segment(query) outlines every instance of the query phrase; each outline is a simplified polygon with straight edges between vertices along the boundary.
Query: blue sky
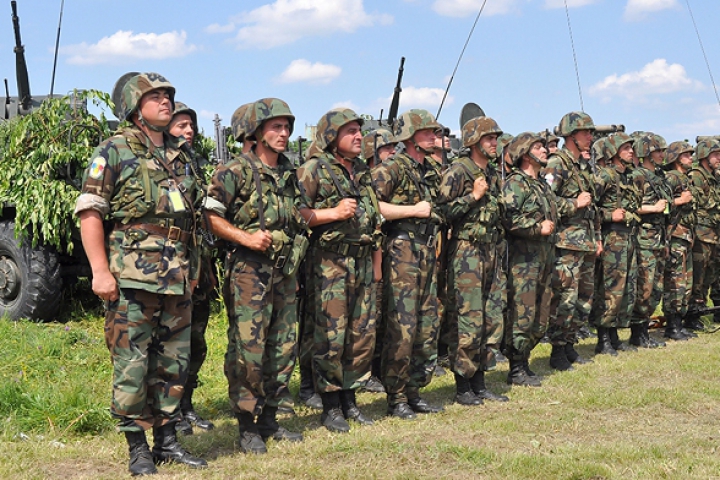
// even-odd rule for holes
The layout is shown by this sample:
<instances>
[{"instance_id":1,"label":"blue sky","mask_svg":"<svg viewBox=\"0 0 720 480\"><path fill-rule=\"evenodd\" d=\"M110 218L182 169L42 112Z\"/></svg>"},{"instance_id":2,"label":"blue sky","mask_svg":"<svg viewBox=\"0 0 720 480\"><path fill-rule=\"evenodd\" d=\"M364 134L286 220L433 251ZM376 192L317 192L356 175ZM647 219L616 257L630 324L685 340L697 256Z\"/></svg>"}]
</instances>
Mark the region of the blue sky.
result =
<instances>
[{"instance_id":1,"label":"blue sky","mask_svg":"<svg viewBox=\"0 0 720 480\"><path fill-rule=\"evenodd\" d=\"M341 105L378 117L381 107L387 113L401 56L406 57L401 110L424 107L435 114L453 68L483 0L291 0L230 2L224 1L146 1L66 0L55 89L62 94L77 87L110 91L118 77L129 70L156 71L166 76L177 88L177 98L199 111L201 128L212 135L212 117L217 112L227 125L233 110L243 103L270 96L285 99L297 117L295 136L329 109ZM668 141L720 133L720 110L685 0L567 0L578 63L585 110L600 124L624 123L629 131L648 130L664 135ZM457 132L461 107L468 102L476 102L509 133L553 127L564 113L581 108L567 23L564 0L488 0L455 78L439 120ZM49 93L60 0L18 0L18 9L33 95ZM720 3L716 0L689 0L715 78L720 82ZM16 94L10 1L0 2L0 63L12 95Z\"/></svg>"}]
</instances>

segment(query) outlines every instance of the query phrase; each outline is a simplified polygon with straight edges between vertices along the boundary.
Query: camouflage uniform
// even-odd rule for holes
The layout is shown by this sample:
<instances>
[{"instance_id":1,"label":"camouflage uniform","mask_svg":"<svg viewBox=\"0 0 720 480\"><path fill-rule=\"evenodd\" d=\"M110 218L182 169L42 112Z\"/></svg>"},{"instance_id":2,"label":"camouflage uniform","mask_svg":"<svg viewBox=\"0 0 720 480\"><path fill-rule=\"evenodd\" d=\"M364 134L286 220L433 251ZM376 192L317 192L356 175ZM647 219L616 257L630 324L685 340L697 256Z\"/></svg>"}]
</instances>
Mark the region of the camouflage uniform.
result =
<instances>
[{"instance_id":1,"label":"camouflage uniform","mask_svg":"<svg viewBox=\"0 0 720 480\"><path fill-rule=\"evenodd\" d=\"M387 235L383 250L383 316L387 323L383 356L383 381L390 407L405 403L417 397L419 388L428 384L434 371L437 358L437 340L439 328L436 276L436 237L440 218L434 210L430 218L408 218L385 223ZM399 205L414 205L421 201L435 202L440 181L440 173L427 157L422 164L404 152L390 158L373 171L379 201ZM395 138L400 141L410 140L412 135L401 138L399 133L404 132L416 122L422 124L427 128L437 128L437 123L427 111L411 110L400 117L400 126Z\"/></svg>"},{"instance_id":2,"label":"camouflage uniform","mask_svg":"<svg viewBox=\"0 0 720 480\"><path fill-rule=\"evenodd\" d=\"M353 122L363 125L362 119L349 109L334 109L323 116L318 124L316 143L326 152L312 157L298 169L298 180L301 192L301 209L333 209L345 198L357 199L356 217L312 227L311 245L307 259L311 290L314 297L312 317L314 321L312 359L317 388L325 403L329 393L343 392L341 402L346 395L354 403L354 392L368 380L375 344L375 290L373 284L372 251L379 249L380 231L380 217L369 168L358 158L350 159L352 166L350 173L332 152L340 127Z\"/></svg>"}]
</instances>

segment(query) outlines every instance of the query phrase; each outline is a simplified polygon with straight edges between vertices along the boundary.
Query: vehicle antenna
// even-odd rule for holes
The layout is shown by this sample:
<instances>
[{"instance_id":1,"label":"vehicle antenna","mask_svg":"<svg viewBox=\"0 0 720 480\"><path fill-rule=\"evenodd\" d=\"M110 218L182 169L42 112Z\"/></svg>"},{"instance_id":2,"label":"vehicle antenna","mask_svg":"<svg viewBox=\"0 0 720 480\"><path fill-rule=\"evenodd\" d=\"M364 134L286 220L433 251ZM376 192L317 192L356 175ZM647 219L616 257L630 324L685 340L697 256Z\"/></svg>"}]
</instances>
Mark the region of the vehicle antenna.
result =
<instances>
[{"instance_id":1,"label":"vehicle antenna","mask_svg":"<svg viewBox=\"0 0 720 480\"><path fill-rule=\"evenodd\" d=\"M701 39L700 34L691 9L690 5L689 0L686 0L687 7L698 39L700 46L708 71L714 89L715 95L719 105L720 105L720 97L718 94L718 92L706 53Z\"/></svg>"},{"instance_id":2,"label":"vehicle antenna","mask_svg":"<svg viewBox=\"0 0 720 480\"><path fill-rule=\"evenodd\" d=\"M582 92L577 59L572 30L571 25L567 0L565 0L564 3L569 33L572 51L577 83L580 101L581 110L584 111L584 105Z\"/></svg>"},{"instance_id":3,"label":"vehicle antenna","mask_svg":"<svg viewBox=\"0 0 720 480\"><path fill-rule=\"evenodd\" d=\"M51 84L49 97L52 98L53 96L55 77L57 62L59 47L62 19L64 7L64 0L61 0L61 4L59 20L57 32L56 42L54 56L54 60L52 74Z\"/></svg>"}]
</instances>

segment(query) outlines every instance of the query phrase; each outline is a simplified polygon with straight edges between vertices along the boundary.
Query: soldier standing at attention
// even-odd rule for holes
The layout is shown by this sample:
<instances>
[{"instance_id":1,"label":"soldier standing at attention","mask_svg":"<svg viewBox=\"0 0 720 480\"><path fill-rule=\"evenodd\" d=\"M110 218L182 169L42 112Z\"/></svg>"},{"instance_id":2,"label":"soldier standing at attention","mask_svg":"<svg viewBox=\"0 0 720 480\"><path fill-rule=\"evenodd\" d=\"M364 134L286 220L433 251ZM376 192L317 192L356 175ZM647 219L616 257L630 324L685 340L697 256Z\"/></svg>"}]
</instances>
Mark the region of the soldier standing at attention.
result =
<instances>
[{"instance_id":1,"label":"soldier standing at attention","mask_svg":"<svg viewBox=\"0 0 720 480\"><path fill-rule=\"evenodd\" d=\"M642 193L642 204L637 212L640 217L637 240L637 297L633 310L630 326L631 330L630 345L646 348L656 348L665 345L654 340L649 334L649 320L661 300L657 290L662 287L666 252L668 241L667 221L670 212L669 203L673 198L665 184L664 175L661 169L665 155L663 145L654 134L648 133L637 138L634 143L634 150L641 164L630 172L630 176L636 187Z\"/></svg>"},{"instance_id":2,"label":"soldier standing at attention","mask_svg":"<svg viewBox=\"0 0 720 480\"><path fill-rule=\"evenodd\" d=\"M667 149L665 169L666 183L672 195L674 208L671 212L671 218L668 226L670 243L668 260L665 266L663 297L663 311L666 321L665 337L679 342L688 338L682 331L682 320L688 312L693 280L693 264L692 249L696 219L694 204L695 200L690 180L687 174L692 167L694 149L688 142L678 141L670 144ZM690 329L705 328L699 320L690 321L686 319L685 326Z\"/></svg>"},{"instance_id":3,"label":"soldier standing at attention","mask_svg":"<svg viewBox=\"0 0 720 480\"><path fill-rule=\"evenodd\" d=\"M186 383L190 353L191 323L191 293L197 281L197 268L194 209L197 196L197 183L191 172L191 161L180 148L186 140L170 136L166 132L173 115L175 88L163 77L155 73L143 73L130 78L121 90L121 120L126 121L116 135L99 145L87 170L75 212L80 218L82 243L91 266L93 291L106 302L105 339L113 362L113 388L111 415L119 421L118 429L126 434L130 454L129 471L133 476L157 473L155 463L176 461L197 468L207 467L207 462L190 454L176 441L175 423L180 419L179 405ZM103 225L105 218L115 223L106 243ZM154 444L151 455L144 430L153 428Z\"/></svg>"},{"instance_id":4,"label":"soldier standing at attention","mask_svg":"<svg viewBox=\"0 0 720 480\"><path fill-rule=\"evenodd\" d=\"M383 297L383 318L387 321L383 357L383 380L388 400L388 414L404 419L414 419L417 413L436 413L442 411L442 407L431 405L420 397L419 389L429 383L434 372L437 358L437 340L439 325L435 270L436 266L436 237L441 219L434 206L440 179L439 173L428 159L432 152L435 141L435 132L440 126L427 110L414 109L402 114L398 119L395 140L405 144L405 151L386 160L373 171L381 212L386 221L387 236L383 252L383 280L385 289Z\"/></svg>"},{"instance_id":5,"label":"soldier standing at attention","mask_svg":"<svg viewBox=\"0 0 720 480\"><path fill-rule=\"evenodd\" d=\"M223 294L229 319L228 348L225 357L225 374L228 380L230 403L239 424L241 450L246 453L266 453L266 439L302 441L302 434L291 432L278 424L276 416L279 405L293 405L288 383L295 365L296 351L296 269L304 252L301 240L306 230L305 222L297 211L298 190L294 167L283 153L293 130L295 118L284 101L274 98L265 98L254 103L243 117L233 117L233 121L243 122L245 138L256 142L249 153L233 157L227 164L219 166L213 176L205 206L212 232L233 245L226 258ZM262 406L256 421L255 416L260 402ZM240 127L233 124L233 132Z\"/></svg>"},{"instance_id":6,"label":"soldier standing at attention","mask_svg":"<svg viewBox=\"0 0 720 480\"><path fill-rule=\"evenodd\" d=\"M437 201L438 207L451 227L451 235L447 249L448 267L447 299L445 320L447 324L451 365L455 377L456 391L455 401L463 405L481 405L483 400L508 401L507 397L487 390L484 375L486 359L486 346L488 337L502 339L504 296L506 283L498 261L497 243L503 235L500 205L500 174L489 161L497 156L497 138L502 132L496 122L488 117L482 116L469 120L462 128L463 146L470 149L470 156L456 159L443 176Z\"/></svg>"},{"instance_id":7,"label":"soldier standing at attention","mask_svg":"<svg viewBox=\"0 0 720 480\"><path fill-rule=\"evenodd\" d=\"M552 368L559 370L569 370L573 363L583 364L590 361L581 357L574 348L581 327L589 317L593 301L595 260L602 253L601 224L592 200L595 196L595 183L591 167L582 154L590 151L595 127L590 116L583 112L571 112L560 118L559 133L564 139L564 146L549 158L547 165L542 171L542 175L551 190L559 197L571 200L578 199L584 204L590 202L585 208L579 208L574 215L563 218L556 228L557 233L556 254L552 283L551 317L548 336L552 345L552 351L549 363Z\"/></svg>"},{"instance_id":8,"label":"soldier standing at attention","mask_svg":"<svg viewBox=\"0 0 720 480\"><path fill-rule=\"evenodd\" d=\"M506 148L515 167L507 177L502 190L504 209L503 223L506 229L509 246L508 299L508 313L512 327L508 335L507 353L510 363L507 384L541 387L541 380L529 370L529 358L532 350L546 333L550 314L551 280L555 257L555 229L559 216L574 215L578 209L586 208L590 201L587 196L581 196L572 201L556 197L545 182L538 178L541 168L547 164L546 153L541 136L531 132L524 132L515 137Z\"/></svg>"},{"instance_id":9,"label":"soldier standing at attention","mask_svg":"<svg viewBox=\"0 0 720 480\"><path fill-rule=\"evenodd\" d=\"M307 260L311 277L308 282L315 299L312 303L314 323L313 368L323 405L322 424L332 432L346 432L350 429L347 419L363 425L374 424L357 408L356 391L369 379L375 344L375 312L376 302L373 281L373 263L380 263L381 218L369 168L360 160L363 119L350 109L339 108L328 111L318 122L315 142L321 153L315 154L298 169L298 181L302 193L300 211L312 230L311 248Z\"/></svg>"},{"instance_id":10,"label":"soldier standing at attention","mask_svg":"<svg viewBox=\"0 0 720 480\"><path fill-rule=\"evenodd\" d=\"M633 139L625 133L620 132L607 137L605 144L605 155L608 165L597 173L597 204L599 208L603 226L602 283L597 285L596 300L599 304L597 318L598 342L594 352L601 354L617 355L617 350L629 350L628 346L619 340L617 330L628 327L633 308L636 300L637 266L635 253L637 232L639 220L637 212L642 202L642 194L631 181L629 174L633 166Z\"/></svg>"}]
</instances>

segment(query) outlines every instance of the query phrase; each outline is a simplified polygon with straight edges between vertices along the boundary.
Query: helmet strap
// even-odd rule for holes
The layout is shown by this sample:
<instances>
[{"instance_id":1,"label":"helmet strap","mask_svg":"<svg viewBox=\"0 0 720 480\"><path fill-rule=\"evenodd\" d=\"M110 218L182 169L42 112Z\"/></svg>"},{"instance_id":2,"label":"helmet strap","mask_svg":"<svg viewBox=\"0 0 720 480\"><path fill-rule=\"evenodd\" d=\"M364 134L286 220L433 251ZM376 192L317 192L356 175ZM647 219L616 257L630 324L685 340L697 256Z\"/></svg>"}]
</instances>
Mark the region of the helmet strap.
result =
<instances>
[{"instance_id":1,"label":"helmet strap","mask_svg":"<svg viewBox=\"0 0 720 480\"><path fill-rule=\"evenodd\" d=\"M137 116L138 120L141 124L142 125L148 129L155 132L164 132L168 130L169 128L169 124L162 127L159 127L151 124L146 121L142 115L142 114L139 109L137 112Z\"/></svg>"}]
</instances>

